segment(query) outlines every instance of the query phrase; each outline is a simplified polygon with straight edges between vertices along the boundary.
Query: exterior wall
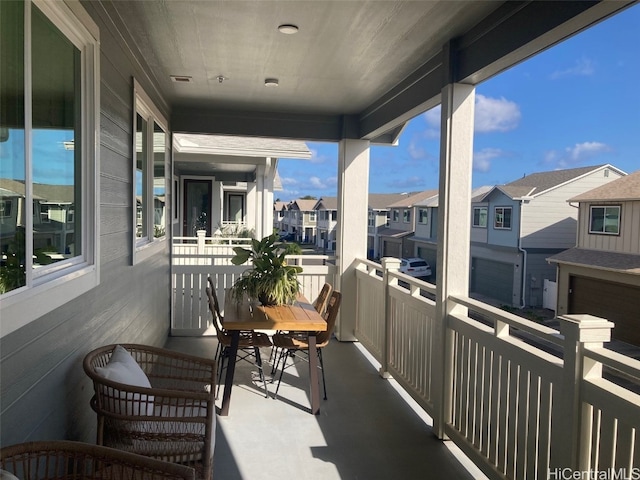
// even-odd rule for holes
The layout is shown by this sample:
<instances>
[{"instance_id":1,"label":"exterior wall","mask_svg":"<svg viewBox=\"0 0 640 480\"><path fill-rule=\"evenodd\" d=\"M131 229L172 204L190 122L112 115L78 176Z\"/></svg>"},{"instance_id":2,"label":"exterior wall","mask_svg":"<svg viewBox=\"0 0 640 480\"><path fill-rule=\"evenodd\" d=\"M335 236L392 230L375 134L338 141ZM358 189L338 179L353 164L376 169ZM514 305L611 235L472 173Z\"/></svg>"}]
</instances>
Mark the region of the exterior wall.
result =
<instances>
[{"instance_id":1,"label":"exterior wall","mask_svg":"<svg viewBox=\"0 0 640 480\"><path fill-rule=\"evenodd\" d=\"M556 282L556 268L555 264L550 264L546 259L551 256L560 252L562 250L542 249L527 252L527 258L525 280L525 289L524 293L526 306L538 307L542 307L543 303L543 299L544 279Z\"/></svg>"},{"instance_id":2,"label":"exterior wall","mask_svg":"<svg viewBox=\"0 0 640 480\"><path fill-rule=\"evenodd\" d=\"M518 247L518 242L520 214L519 202L512 200L508 197L500 192L495 191L492 195L488 205L488 212L487 241L489 244L509 247ZM495 207L512 207L511 229L494 229L495 211Z\"/></svg>"},{"instance_id":3,"label":"exterior wall","mask_svg":"<svg viewBox=\"0 0 640 480\"><path fill-rule=\"evenodd\" d=\"M5 445L34 440L69 439L95 443L96 417L89 404L93 388L83 371L82 361L87 352L99 346L117 342L131 342L162 346L167 338L170 318L170 269L168 245L161 253L132 266L132 160L133 76L137 79L150 96L155 92L131 58L129 51L121 47L119 38L114 37L95 9L100 7L89 2L82 4L100 28L101 55L100 122L101 133L99 174L100 180L100 285L81 297L64 305L0 339L0 394L2 404L0 444ZM165 105L153 97L159 108Z\"/></svg>"},{"instance_id":4,"label":"exterior wall","mask_svg":"<svg viewBox=\"0 0 640 480\"><path fill-rule=\"evenodd\" d=\"M487 222L487 227L473 227L473 207L486 207L489 209L489 206L487 203L473 203L471 210L471 218L472 220L470 228L470 238L472 243L487 243L488 239L488 230L493 226L489 224L489 210L486 210L488 215Z\"/></svg>"},{"instance_id":5,"label":"exterior wall","mask_svg":"<svg viewBox=\"0 0 640 480\"><path fill-rule=\"evenodd\" d=\"M627 202L609 202L581 203L579 208L580 212L578 230L578 238L577 243L579 247L588 249L603 250L620 253L640 254L640 200ZM590 205L621 205L620 235L589 234L590 209Z\"/></svg>"},{"instance_id":6,"label":"exterior wall","mask_svg":"<svg viewBox=\"0 0 640 480\"><path fill-rule=\"evenodd\" d=\"M607 169L609 175L605 177L605 169L601 169L567 184L554 189L537 197L522 207L522 247L527 248L569 248L576 245L576 226L578 215L577 208L566 201L571 198L621 177L617 172Z\"/></svg>"},{"instance_id":7,"label":"exterior wall","mask_svg":"<svg viewBox=\"0 0 640 480\"><path fill-rule=\"evenodd\" d=\"M415 220L415 236L423 238L432 238L433 230L433 224L437 223L437 215L435 218L434 213L432 208L422 207L417 207L413 209L413 213ZM418 213L420 208L426 208L428 213L426 223L419 223ZM436 219L436 222L434 222L434 218Z\"/></svg>"}]
</instances>

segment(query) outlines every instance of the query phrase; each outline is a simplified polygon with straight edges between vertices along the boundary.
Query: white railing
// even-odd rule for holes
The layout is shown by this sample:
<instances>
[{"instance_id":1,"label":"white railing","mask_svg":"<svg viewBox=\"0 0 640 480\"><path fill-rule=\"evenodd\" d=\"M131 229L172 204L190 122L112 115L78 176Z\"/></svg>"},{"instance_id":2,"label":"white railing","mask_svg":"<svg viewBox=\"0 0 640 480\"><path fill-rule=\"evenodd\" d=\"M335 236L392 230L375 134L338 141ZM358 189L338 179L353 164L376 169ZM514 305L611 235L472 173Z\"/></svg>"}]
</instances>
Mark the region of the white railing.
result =
<instances>
[{"instance_id":1,"label":"white railing","mask_svg":"<svg viewBox=\"0 0 640 480\"><path fill-rule=\"evenodd\" d=\"M608 471L612 478L640 478L640 375L640 362L605 348L603 342L608 341L613 323L583 314L560 317L561 331L546 327L464 296L449 297L451 312L444 321L438 318L435 301L435 287L397 272L398 262L383 258L383 265L361 259L357 267L357 338L381 362L381 374L393 376L442 427L442 436L452 439L488 477L497 479L600 478L586 475Z\"/></svg>"},{"instance_id":2,"label":"white railing","mask_svg":"<svg viewBox=\"0 0 640 480\"><path fill-rule=\"evenodd\" d=\"M239 266L231 264L231 259L234 255L233 246L247 246L251 239L231 239L213 238L211 243L204 237L177 237L172 252L172 308L171 335L185 336L216 335L209 312L207 301L204 293L208 276L212 276L216 285L216 292L222 305L224 305L225 292L248 267L247 265ZM303 271L298 277L301 284L303 294L309 299L315 299L325 281L335 285L335 267L332 263L332 258L325 255L300 255L287 257L289 262L303 267Z\"/></svg>"}]
</instances>

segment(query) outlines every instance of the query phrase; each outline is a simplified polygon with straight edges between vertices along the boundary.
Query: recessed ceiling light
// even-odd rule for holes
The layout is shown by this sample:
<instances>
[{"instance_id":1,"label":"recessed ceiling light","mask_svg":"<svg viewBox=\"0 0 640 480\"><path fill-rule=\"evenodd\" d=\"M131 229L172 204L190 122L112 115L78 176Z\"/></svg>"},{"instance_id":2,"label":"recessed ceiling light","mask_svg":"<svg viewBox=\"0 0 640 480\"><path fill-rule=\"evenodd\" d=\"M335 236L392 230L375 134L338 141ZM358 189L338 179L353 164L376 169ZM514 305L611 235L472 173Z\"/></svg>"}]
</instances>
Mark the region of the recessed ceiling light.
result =
<instances>
[{"instance_id":1,"label":"recessed ceiling light","mask_svg":"<svg viewBox=\"0 0 640 480\"><path fill-rule=\"evenodd\" d=\"M191 83L193 80L191 76L171 75L170 77L173 82L184 83Z\"/></svg>"},{"instance_id":2,"label":"recessed ceiling light","mask_svg":"<svg viewBox=\"0 0 640 480\"><path fill-rule=\"evenodd\" d=\"M264 83L266 87L276 87L280 84L279 83L278 79L274 78L267 78Z\"/></svg>"},{"instance_id":3,"label":"recessed ceiling light","mask_svg":"<svg viewBox=\"0 0 640 480\"><path fill-rule=\"evenodd\" d=\"M229 78L222 75L219 75L215 77L219 83L223 83L225 81Z\"/></svg>"},{"instance_id":4,"label":"recessed ceiling light","mask_svg":"<svg viewBox=\"0 0 640 480\"><path fill-rule=\"evenodd\" d=\"M296 25L290 24L283 24L279 26L278 25L278 29L281 33L289 35L297 33L299 29Z\"/></svg>"}]
</instances>

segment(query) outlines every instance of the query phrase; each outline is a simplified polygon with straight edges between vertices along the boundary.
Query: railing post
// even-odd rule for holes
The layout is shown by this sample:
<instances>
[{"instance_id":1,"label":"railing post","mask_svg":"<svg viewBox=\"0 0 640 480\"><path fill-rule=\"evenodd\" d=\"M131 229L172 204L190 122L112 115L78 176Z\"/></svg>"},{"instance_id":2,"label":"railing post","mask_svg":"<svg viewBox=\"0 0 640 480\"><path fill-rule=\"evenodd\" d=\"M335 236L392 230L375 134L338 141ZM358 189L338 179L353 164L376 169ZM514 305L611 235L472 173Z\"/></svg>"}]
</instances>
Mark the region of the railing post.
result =
<instances>
[{"instance_id":1,"label":"railing post","mask_svg":"<svg viewBox=\"0 0 640 480\"><path fill-rule=\"evenodd\" d=\"M197 230L197 254L202 256L205 252L205 242L206 230Z\"/></svg>"},{"instance_id":2,"label":"railing post","mask_svg":"<svg viewBox=\"0 0 640 480\"><path fill-rule=\"evenodd\" d=\"M391 316L392 314L389 290L390 281L397 283L398 280L390 279L388 275L389 271L398 271L400 267L400 260L392 257L386 257L381 259L382 270L383 274L383 289L384 333L383 349L381 367L379 372L381 377L386 378L391 377L388 371L388 367L390 355L391 327Z\"/></svg>"},{"instance_id":3,"label":"railing post","mask_svg":"<svg viewBox=\"0 0 640 480\"><path fill-rule=\"evenodd\" d=\"M550 458L551 469L560 468L569 468L576 471L581 469L580 460L585 458L582 451L590 446L580 444L580 427L582 419L582 404L580 396L581 384L585 377L601 374L601 364L596 365L591 361L585 361L584 352L585 346L594 347L602 347L604 342L608 342L611 338L611 330L615 325L605 319L585 314L559 315L560 331L564 338L563 378L557 411L552 412L553 423L551 460Z\"/></svg>"}]
</instances>

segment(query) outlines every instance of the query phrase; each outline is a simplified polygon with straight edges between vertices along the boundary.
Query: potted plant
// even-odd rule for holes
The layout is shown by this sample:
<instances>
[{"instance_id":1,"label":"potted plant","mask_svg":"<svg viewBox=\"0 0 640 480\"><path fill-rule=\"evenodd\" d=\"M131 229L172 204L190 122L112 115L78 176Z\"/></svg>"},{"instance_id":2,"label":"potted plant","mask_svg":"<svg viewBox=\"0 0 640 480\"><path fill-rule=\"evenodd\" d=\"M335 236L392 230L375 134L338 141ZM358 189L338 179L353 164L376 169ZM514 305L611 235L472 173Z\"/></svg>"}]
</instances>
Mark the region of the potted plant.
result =
<instances>
[{"instance_id":1,"label":"potted plant","mask_svg":"<svg viewBox=\"0 0 640 480\"><path fill-rule=\"evenodd\" d=\"M301 267L287 264L286 257L287 253L282 243L278 241L279 235L275 233L260 240L253 239L251 243L251 249L240 247L234 247L235 256L230 261L235 265L242 265L251 260L252 267L244 272L234 283L232 290L233 298L239 303L246 294L251 299L257 299L264 305L274 305L291 304L295 301L300 289L300 284L297 278L297 274L303 272Z\"/></svg>"}]
</instances>

